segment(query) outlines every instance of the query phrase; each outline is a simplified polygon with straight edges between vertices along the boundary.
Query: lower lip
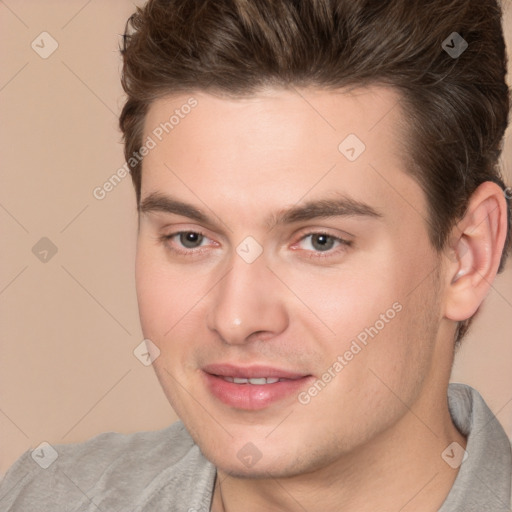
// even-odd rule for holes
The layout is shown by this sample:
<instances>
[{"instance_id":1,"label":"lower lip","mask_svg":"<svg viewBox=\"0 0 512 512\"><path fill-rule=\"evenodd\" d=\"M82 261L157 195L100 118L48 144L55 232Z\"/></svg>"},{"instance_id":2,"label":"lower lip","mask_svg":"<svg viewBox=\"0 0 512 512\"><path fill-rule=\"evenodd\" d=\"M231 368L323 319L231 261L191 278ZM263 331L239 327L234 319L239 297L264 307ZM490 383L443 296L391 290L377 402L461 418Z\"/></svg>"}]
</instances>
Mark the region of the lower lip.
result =
<instances>
[{"instance_id":1,"label":"lower lip","mask_svg":"<svg viewBox=\"0 0 512 512\"><path fill-rule=\"evenodd\" d=\"M297 396L301 388L305 387L312 378L312 376L308 376L293 380L287 380L281 381L271 384L258 385L248 384L237 384L229 382L220 377L206 373L204 373L206 380L207 386L212 394L225 404L235 408L247 410L261 410L277 402L293 395Z\"/></svg>"}]
</instances>

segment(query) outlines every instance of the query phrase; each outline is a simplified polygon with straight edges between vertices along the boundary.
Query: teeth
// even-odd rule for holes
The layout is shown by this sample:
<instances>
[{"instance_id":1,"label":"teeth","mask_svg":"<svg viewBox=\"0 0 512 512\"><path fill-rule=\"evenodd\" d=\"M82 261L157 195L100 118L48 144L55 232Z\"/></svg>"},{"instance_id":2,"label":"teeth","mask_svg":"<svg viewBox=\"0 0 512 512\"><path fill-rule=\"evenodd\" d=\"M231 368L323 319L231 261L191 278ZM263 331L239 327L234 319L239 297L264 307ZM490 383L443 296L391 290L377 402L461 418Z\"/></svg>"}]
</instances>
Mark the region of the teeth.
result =
<instances>
[{"instance_id":1,"label":"teeth","mask_svg":"<svg viewBox=\"0 0 512 512\"><path fill-rule=\"evenodd\" d=\"M250 384L258 385L262 385L267 384L267 379L265 378L250 378L249 381Z\"/></svg>"},{"instance_id":2,"label":"teeth","mask_svg":"<svg viewBox=\"0 0 512 512\"><path fill-rule=\"evenodd\" d=\"M223 378L225 381L237 384L245 384L260 385L271 384L286 380L287 379L271 378L243 378L224 376Z\"/></svg>"}]
</instances>

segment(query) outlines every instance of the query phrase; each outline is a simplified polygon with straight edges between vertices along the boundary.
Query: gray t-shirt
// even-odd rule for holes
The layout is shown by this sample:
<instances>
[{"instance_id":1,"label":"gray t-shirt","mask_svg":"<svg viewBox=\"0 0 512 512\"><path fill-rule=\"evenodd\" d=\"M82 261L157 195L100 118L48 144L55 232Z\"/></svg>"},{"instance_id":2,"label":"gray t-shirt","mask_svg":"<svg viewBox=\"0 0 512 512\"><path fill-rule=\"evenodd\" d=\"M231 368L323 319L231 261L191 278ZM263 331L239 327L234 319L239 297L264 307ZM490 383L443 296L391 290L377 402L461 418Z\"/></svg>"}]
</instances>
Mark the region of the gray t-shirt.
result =
<instances>
[{"instance_id":1,"label":"gray t-shirt","mask_svg":"<svg viewBox=\"0 0 512 512\"><path fill-rule=\"evenodd\" d=\"M165 429L155 432L143 432L127 435L106 432L80 444L45 446L21 456L8 472L0 485L0 511L6 512L209 512L216 470L196 446L180 421ZM453 488L439 512L508 512L510 508L512 457L510 443L503 429L476 390L464 385L451 384L448 394L450 410L454 422L462 433L468 436L467 457L461 466ZM455 456L455 452L449 450L448 459Z\"/></svg>"}]
</instances>

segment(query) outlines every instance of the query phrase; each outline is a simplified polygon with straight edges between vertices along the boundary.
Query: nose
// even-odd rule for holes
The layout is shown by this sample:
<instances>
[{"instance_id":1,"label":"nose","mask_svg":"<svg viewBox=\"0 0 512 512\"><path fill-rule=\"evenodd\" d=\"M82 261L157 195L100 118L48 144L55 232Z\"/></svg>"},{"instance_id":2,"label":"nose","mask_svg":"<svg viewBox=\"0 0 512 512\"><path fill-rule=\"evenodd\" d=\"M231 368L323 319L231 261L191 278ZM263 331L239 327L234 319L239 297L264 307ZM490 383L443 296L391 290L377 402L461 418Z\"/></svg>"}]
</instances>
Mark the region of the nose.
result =
<instances>
[{"instance_id":1,"label":"nose","mask_svg":"<svg viewBox=\"0 0 512 512\"><path fill-rule=\"evenodd\" d=\"M207 316L207 324L209 329L216 332L224 342L233 345L239 345L255 340L268 340L284 331L288 327L289 319L282 288L275 276L266 266L264 258L260 257L254 263L247 263L236 254L231 269L212 291Z\"/></svg>"}]
</instances>

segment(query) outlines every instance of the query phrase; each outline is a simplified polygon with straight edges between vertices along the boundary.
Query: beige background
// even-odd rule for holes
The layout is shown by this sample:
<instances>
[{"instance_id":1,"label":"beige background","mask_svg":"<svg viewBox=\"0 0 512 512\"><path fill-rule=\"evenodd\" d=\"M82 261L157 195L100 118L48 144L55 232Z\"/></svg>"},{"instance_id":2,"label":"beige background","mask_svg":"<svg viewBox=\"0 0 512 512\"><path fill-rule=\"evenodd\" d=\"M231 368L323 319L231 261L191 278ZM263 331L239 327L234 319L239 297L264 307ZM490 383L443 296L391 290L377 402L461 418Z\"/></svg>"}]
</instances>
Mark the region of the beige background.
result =
<instances>
[{"instance_id":1,"label":"beige background","mask_svg":"<svg viewBox=\"0 0 512 512\"><path fill-rule=\"evenodd\" d=\"M103 184L124 163L116 119L123 103L119 80L120 58L117 50L124 23L135 7L129 0L45 0L0 0L0 36L2 63L0 70L1 159L0 210L1 246L0 295L2 341L0 347L0 475L21 452L46 440L52 444L80 441L104 431L129 432L162 428L176 418L162 393L151 368L143 366L132 352L143 338L139 326L133 275L136 221L134 196L129 176L101 201L94 198L93 189ZM512 263L494 285L481 316L459 354L454 371L454 380L471 384L480 390L511 436L512 431ZM42 237L48 237L57 248L57 254L42 263L31 250ZM44 60L30 46L35 39L39 51L48 51L51 43L47 36L37 37L45 30L58 42L57 50ZM503 161L512 183L512 133L509 129ZM507 1L506 12L508 45L512 46L512 9Z\"/></svg>"}]
</instances>

